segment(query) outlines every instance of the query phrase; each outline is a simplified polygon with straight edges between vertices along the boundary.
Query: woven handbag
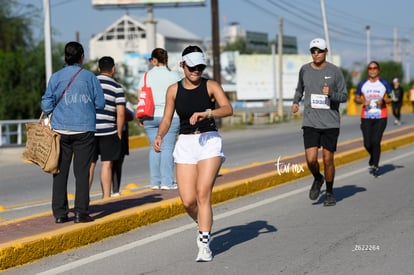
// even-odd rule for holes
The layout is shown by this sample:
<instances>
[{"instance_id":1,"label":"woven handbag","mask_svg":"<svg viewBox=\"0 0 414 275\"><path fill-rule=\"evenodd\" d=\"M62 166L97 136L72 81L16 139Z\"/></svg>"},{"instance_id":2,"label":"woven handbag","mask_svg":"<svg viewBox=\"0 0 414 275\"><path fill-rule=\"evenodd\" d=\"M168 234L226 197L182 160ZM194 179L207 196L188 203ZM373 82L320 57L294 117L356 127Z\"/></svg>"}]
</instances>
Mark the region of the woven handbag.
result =
<instances>
[{"instance_id":1,"label":"woven handbag","mask_svg":"<svg viewBox=\"0 0 414 275\"><path fill-rule=\"evenodd\" d=\"M43 171L48 173L55 174L59 173L59 166L60 144L60 135L56 132L51 129L50 124L51 115L47 117L47 124L43 124L43 119L44 113L42 112L41 116L38 122L31 123L27 123L26 126L27 141L22 155L24 160L35 164L39 166Z\"/></svg>"}]
</instances>

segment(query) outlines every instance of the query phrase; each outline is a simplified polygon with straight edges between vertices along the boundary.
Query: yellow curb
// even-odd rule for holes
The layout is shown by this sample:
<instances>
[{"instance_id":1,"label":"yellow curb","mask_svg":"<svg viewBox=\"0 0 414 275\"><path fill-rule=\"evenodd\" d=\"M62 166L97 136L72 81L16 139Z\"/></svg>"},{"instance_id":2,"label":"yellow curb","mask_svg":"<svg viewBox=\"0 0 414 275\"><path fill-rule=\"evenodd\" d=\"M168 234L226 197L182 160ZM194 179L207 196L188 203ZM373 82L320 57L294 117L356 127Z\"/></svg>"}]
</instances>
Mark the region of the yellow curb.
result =
<instances>
[{"instance_id":1,"label":"yellow curb","mask_svg":"<svg viewBox=\"0 0 414 275\"><path fill-rule=\"evenodd\" d=\"M68 193L67 196L68 200L71 200L75 199L75 195L71 193Z\"/></svg>"},{"instance_id":2,"label":"yellow curb","mask_svg":"<svg viewBox=\"0 0 414 275\"><path fill-rule=\"evenodd\" d=\"M91 223L79 224L75 224L59 229L32 236L11 241L6 243L0 244L0 270L28 263L37 259L55 254L99 241L105 238L119 234L150 224L186 213L178 197L172 199L136 207L103 217ZM256 192L292 181L310 174L307 168L303 171L299 173L278 173L275 166L275 171L262 174L246 179L232 182L216 186L213 190L212 203L215 204ZM363 147L358 148L335 154L335 164L339 166L368 156ZM395 149L399 147L413 143L414 139L414 133L400 136L389 140L382 143L382 150L386 151ZM305 167L305 163L301 163L302 166Z\"/></svg>"},{"instance_id":3,"label":"yellow curb","mask_svg":"<svg viewBox=\"0 0 414 275\"><path fill-rule=\"evenodd\" d=\"M133 191L127 189L122 191L121 190L120 194L125 196L126 195L134 194L133 193Z\"/></svg>"},{"instance_id":4,"label":"yellow curb","mask_svg":"<svg viewBox=\"0 0 414 275\"><path fill-rule=\"evenodd\" d=\"M136 228L170 218L185 213L184 209L179 198L174 198L158 203L145 205L125 210L99 219L91 223L75 224L67 226L63 228L19 239L6 243L0 244L0 270L1 270L24 264L44 257L57 254L67 250L90 244L115 235L121 234Z\"/></svg>"},{"instance_id":5,"label":"yellow curb","mask_svg":"<svg viewBox=\"0 0 414 275\"><path fill-rule=\"evenodd\" d=\"M138 184L134 183L130 183L126 185L125 188L126 189L136 189L140 186Z\"/></svg>"},{"instance_id":6,"label":"yellow curb","mask_svg":"<svg viewBox=\"0 0 414 275\"><path fill-rule=\"evenodd\" d=\"M150 145L149 141L147 137L148 136L143 135L141 136L133 136L129 137L129 148L132 149L136 149L146 147Z\"/></svg>"}]
</instances>

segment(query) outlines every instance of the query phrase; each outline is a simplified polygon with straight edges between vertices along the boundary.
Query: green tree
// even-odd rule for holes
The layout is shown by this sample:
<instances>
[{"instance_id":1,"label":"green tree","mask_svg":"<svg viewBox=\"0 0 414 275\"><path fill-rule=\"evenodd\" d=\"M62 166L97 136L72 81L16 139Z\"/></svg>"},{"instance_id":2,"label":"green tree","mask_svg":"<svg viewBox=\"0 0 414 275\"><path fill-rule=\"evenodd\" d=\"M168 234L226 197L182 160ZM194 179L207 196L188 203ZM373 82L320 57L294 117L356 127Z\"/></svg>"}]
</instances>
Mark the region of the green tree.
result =
<instances>
[{"instance_id":1,"label":"green tree","mask_svg":"<svg viewBox=\"0 0 414 275\"><path fill-rule=\"evenodd\" d=\"M237 51L241 54L247 54L252 53L247 51L246 46L245 39L242 37L237 37L235 41L231 43L227 43L223 48L222 51Z\"/></svg>"},{"instance_id":2,"label":"green tree","mask_svg":"<svg viewBox=\"0 0 414 275\"><path fill-rule=\"evenodd\" d=\"M1 95L0 114L1 119L12 119L33 118L35 114L39 115L39 105L32 102L39 102L39 96L37 90L40 85L45 85L44 74L43 72L43 78L41 72L34 68L33 69L33 64L45 64L32 52L27 52L24 48L20 48L12 52L0 54L0 71L2 76L0 82L0 91Z\"/></svg>"},{"instance_id":3,"label":"green tree","mask_svg":"<svg viewBox=\"0 0 414 275\"><path fill-rule=\"evenodd\" d=\"M30 45L32 37L31 35L30 28L31 21L30 17L18 16L15 15L14 8L18 5L16 1L4 0L0 0L1 9L0 10L0 33L1 37L0 42L0 50L7 52L13 51L19 49L17 48L24 47Z\"/></svg>"},{"instance_id":4,"label":"green tree","mask_svg":"<svg viewBox=\"0 0 414 275\"><path fill-rule=\"evenodd\" d=\"M353 87L352 80L352 75L349 71L344 68L340 68L342 72L343 73L347 88L348 88L348 90Z\"/></svg>"},{"instance_id":5,"label":"green tree","mask_svg":"<svg viewBox=\"0 0 414 275\"><path fill-rule=\"evenodd\" d=\"M33 84L26 80L37 81L33 77L33 72L27 66L34 57L31 53L32 39L30 28L30 18L18 15L15 15L16 1L11 1L1 0L0 2L2 7L0 11L0 72L1 76L0 81L0 95L1 99L0 108L0 119L12 119L25 117L24 116L26 102L32 98L32 94L28 93L28 88ZM33 64L40 64L35 59ZM29 87L24 87L29 83Z\"/></svg>"},{"instance_id":6,"label":"green tree","mask_svg":"<svg viewBox=\"0 0 414 275\"><path fill-rule=\"evenodd\" d=\"M1 7L0 14L0 76L0 120L9 119L20 119L35 118L39 116L41 111L40 106L41 95L44 93L46 85L44 45L44 41L34 41L32 34L31 27L36 19L40 18L40 11L36 9L30 4L23 6L17 3L17 1L0 0ZM54 69L60 69L63 64L63 45L56 43L53 47L53 55L52 59Z\"/></svg>"}]
</instances>

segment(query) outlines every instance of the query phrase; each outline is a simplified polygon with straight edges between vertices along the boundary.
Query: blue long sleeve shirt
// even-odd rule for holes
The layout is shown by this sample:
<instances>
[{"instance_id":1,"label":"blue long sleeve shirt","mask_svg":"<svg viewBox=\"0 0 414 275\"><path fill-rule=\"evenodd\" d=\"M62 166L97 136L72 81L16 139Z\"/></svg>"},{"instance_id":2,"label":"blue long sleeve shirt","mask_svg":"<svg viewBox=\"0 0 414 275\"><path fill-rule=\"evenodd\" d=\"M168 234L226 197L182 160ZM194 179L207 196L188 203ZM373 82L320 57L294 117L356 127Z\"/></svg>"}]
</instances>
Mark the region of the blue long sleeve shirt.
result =
<instances>
[{"instance_id":1,"label":"blue long sleeve shirt","mask_svg":"<svg viewBox=\"0 0 414 275\"><path fill-rule=\"evenodd\" d=\"M82 69L58 104L56 103L72 78L78 71L82 67L78 64L66 66L51 76L46 90L41 101L41 109L47 114L53 113L51 121L52 128L56 130L82 132L96 131L96 109L103 109L105 106L105 101L104 94L99 81L93 73L85 69Z\"/></svg>"}]
</instances>

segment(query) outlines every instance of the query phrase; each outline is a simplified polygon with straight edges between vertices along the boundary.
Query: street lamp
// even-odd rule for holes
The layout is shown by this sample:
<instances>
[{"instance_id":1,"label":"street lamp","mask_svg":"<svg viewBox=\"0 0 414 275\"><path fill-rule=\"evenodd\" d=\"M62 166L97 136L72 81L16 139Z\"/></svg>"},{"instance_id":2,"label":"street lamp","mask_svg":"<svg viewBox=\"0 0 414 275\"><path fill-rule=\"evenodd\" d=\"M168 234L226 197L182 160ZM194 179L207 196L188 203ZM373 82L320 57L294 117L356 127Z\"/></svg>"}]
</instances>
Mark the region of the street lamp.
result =
<instances>
[{"instance_id":1,"label":"street lamp","mask_svg":"<svg viewBox=\"0 0 414 275\"><path fill-rule=\"evenodd\" d=\"M370 27L368 24L365 29L366 29L366 33L367 45L367 64L369 63L371 59L370 48Z\"/></svg>"},{"instance_id":2,"label":"street lamp","mask_svg":"<svg viewBox=\"0 0 414 275\"><path fill-rule=\"evenodd\" d=\"M45 52L46 82L46 86L52 73L52 58L51 41L51 37L50 16L50 4L49 0L43 0L44 18L44 36Z\"/></svg>"}]
</instances>

